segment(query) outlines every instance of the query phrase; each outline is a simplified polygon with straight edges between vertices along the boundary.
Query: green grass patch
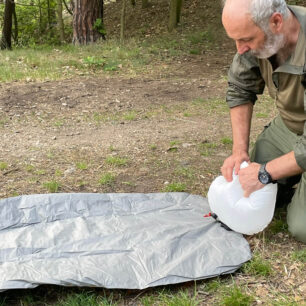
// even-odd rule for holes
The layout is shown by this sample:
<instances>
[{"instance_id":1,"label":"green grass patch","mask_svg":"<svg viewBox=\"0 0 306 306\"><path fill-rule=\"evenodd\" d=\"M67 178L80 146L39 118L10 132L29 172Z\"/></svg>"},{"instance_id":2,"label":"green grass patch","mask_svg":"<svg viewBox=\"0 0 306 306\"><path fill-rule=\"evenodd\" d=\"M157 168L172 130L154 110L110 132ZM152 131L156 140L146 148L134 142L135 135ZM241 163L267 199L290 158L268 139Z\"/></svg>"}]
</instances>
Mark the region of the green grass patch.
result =
<instances>
[{"instance_id":1,"label":"green grass patch","mask_svg":"<svg viewBox=\"0 0 306 306\"><path fill-rule=\"evenodd\" d=\"M175 174L179 176L185 177L189 179L195 178L194 177L195 174L193 170L187 167L179 167L175 170Z\"/></svg>"},{"instance_id":2,"label":"green grass patch","mask_svg":"<svg viewBox=\"0 0 306 306\"><path fill-rule=\"evenodd\" d=\"M205 142L203 142L199 144L198 149L201 155L206 157L212 155L217 147L217 144L213 143Z\"/></svg>"},{"instance_id":3,"label":"green grass patch","mask_svg":"<svg viewBox=\"0 0 306 306\"><path fill-rule=\"evenodd\" d=\"M128 121L132 121L135 120L137 115L136 112L132 111L129 112L123 115L123 119Z\"/></svg>"},{"instance_id":4,"label":"green grass patch","mask_svg":"<svg viewBox=\"0 0 306 306\"><path fill-rule=\"evenodd\" d=\"M110 156L106 158L105 162L110 165L115 166L123 166L127 165L128 160L129 159L120 157L114 156Z\"/></svg>"},{"instance_id":5,"label":"green grass patch","mask_svg":"<svg viewBox=\"0 0 306 306\"><path fill-rule=\"evenodd\" d=\"M196 295L191 296L188 292L189 291L182 291L182 290L175 294L174 294L166 292L161 292L158 297L157 300L157 305L174 306L195 306L200 305L200 301L198 300ZM150 304L153 305L155 304Z\"/></svg>"},{"instance_id":6,"label":"green grass patch","mask_svg":"<svg viewBox=\"0 0 306 306\"><path fill-rule=\"evenodd\" d=\"M193 100L192 99L192 104L197 105L203 105L205 102L206 101L202 98L197 98Z\"/></svg>"},{"instance_id":7,"label":"green grass patch","mask_svg":"<svg viewBox=\"0 0 306 306\"><path fill-rule=\"evenodd\" d=\"M205 283L204 291L209 293L213 293L218 292L222 285L220 279L215 279L217 280L210 280Z\"/></svg>"},{"instance_id":8,"label":"green grass patch","mask_svg":"<svg viewBox=\"0 0 306 306\"><path fill-rule=\"evenodd\" d=\"M28 172L34 172L35 168L33 165L29 164L25 166L25 170Z\"/></svg>"},{"instance_id":9,"label":"green grass patch","mask_svg":"<svg viewBox=\"0 0 306 306\"><path fill-rule=\"evenodd\" d=\"M286 221L281 219L274 219L272 221L267 229L268 233L272 234L272 235L276 234L280 232L288 232L288 226Z\"/></svg>"},{"instance_id":10,"label":"green grass patch","mask_svg":"<svg viewBox=\"0 0 306 306\"><path fill-rule=\"evenodd\" d=\"M225 145L232 145L233 144L233 140L232 139L227 137L223 137L221 140L221 143Z\"/></svg>"},{"instance_id":11,"label":"green grass patch","mask_svg":"<svg viewBox=\"0 0 306 306\"><path fill-rule=\"evenodd\" d=\"M306 263L306 248L303 248L305 249L295 251L293 252L291 257L294 261L303 262L301 263Z\"/></svg>"},{"instance_id":12,"label":"green grass patch","mask_svg":"<svg viewBox=\"0 0 306 306\"><path fill-rule=\"evenodd\" d=\"M14 80L25 80L29 81L50 79L51 80L70 78L74 76L96 73L104 74L125 72L134 74L149 69L160 69L161 65L156 65L156 62L170 62L177 57L182 57L188 54L199 54L211 47L216 41L216 37L213 30L208 29L205 31L192 31L182 34L177 32L160 34L161 35L149 37L143 40L142 37L126 39L124 44L120 44L117 39L110 39L93 44L82 46L75 46L71 44L53 47L54 46L41 46L33 48L21 48L16 47L11 51L3 50L0 55L0 82L10 82Z\"/></svg>"},{"instance_id":13,"label":"green grass patch","mask_svg":"<svg viewBox=\"0 0 306 306\"><path fill-rule=\"evenodd\" d=\"M182 192L186 191L186 184L182 183L171 183L167 185L164 189L165 192Z\"/></svg>"},{"instance_id":14,"label":"green grass patch","mask_svg":"<svg viewBox=\"0 0 306 306\"><path fill-rule=\"evenodd\" d=\"M256 253L250 261L243 265L242 270L244 273L256 276L260 276L267 277L271 275L272 275L273 271L271 263L260 256L260 254Z\"/></svg>"},{"instance_id":15,"label":"green grass patch","mask_svg":"<svg viewBox=\"0 0 306 306\"><path fill-rule=\"evenodd\" d=\"M74 293L69 295L64 299L63 299L55 305L58 306L98 306L96 305L103 306L114 306L119 304L112 302L112 298L108 298L97 295L93 293Z\"/></svg>"},{"instance_id":16,"label":"green grass patch","mask_svg":"<svg viewBox=\"0 0 306 306\"><path fill-rule=\"evenodd\" d=\"M115 177L116 179L115 175L114 175L110 173L106 173L104 174L103 174L99 180L99 184L104 185L110 185L114 183L115 181Z\"/></svg>"},{"instance_id":17,"label":"green grass patch","mask_svg":"<svg viewBox=\"0 0 306 306\"><path fill-rule=\"evenodd\" d=\"M236 285L235 286L227 288L222 292L222 296L220 301L220 305L231 306L246 306L251 305L255 301L253 296L248 295L246 292Z\"/></svg>"},{"instance_id":18,"label":"green grass patch","mask_svg":"<svg viewBox=\"0 0 306 306\"><path fill-rule=\"evenodd\" d=\"M55 176L59 177L63 176L63 171L59 169L56 169L55 174Z\"/></svg>"},{"instance_id":19,"label":"green grass patch","mask_svg":"<svg viewBox=\"0 0 306 306\"><path fill-rule=\"evenodd\" d=\"M47 189L49 193L57 193L59 191L60 185L57 181L51 181L43 183L43 186Z\"/></svg>"},{"instance_id":20,"label":"green grass patch","mask_svg":"<svg viewBox=\"0 0 306 306\"><path fill-rule=\"evenodd\" d=\"M88 166L86 162L77 162L76 164L76 168L80 170L87 170L88 168Z\"/></svg>"},{"instance_id":21,"label":"green grass patch","mask_svg":"<svg viewBox=\"0 0 306 306\"><path fill-rule=\"evenodd\" d=\"M7 169L8 168L8 164L5 162L0 162L0 170L2 171Z\"/></svg>"}]
</instances>

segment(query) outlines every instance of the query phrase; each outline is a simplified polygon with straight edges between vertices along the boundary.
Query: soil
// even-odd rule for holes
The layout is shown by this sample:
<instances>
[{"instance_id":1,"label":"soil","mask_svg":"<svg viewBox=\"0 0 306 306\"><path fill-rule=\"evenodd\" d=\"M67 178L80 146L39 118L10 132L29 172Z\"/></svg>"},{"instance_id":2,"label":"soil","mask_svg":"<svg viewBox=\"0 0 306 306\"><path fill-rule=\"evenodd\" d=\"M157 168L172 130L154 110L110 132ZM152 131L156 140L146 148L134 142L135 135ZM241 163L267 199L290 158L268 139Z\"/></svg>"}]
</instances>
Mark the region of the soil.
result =
<instances>
[{"instance_id":1,"label":"soil","mask_svg":"<svg viewBox=\"0 0 306 306\"><path fill-rule=\"evenodd\" d=\"M0 198L18 195L50 192L47 182L57 182L60 192L157 192L166 190L172 184L181 184L181 190L205 196L212 181L220 172L220 168L224 160L231 152L231 129L228 111L224 98L227 84L226 73L235 50L223 32L222 44L215 49L200 55L187 55L170 63L158 63L158 67L149 74L139 75L133 78L120 74L93 75L58 81L0 83L0 128L1 132L0 167ZM235 275L236 284L248 284L248 289L264 299L257 298L257 305L274 296L273 290L294 298L299 302L305 299L305 266L298 264L286 266L292 251L302 249L303 245L297 242L285 231L269 235L269 244L261 234L248 238L253 251L260 251L268 260L272 260L276 274L264 282L246 274ZM192 27L188 20L198 6L207 13L204 22L198 14L192 22L196 24L202 20L203 26L212 22L219 13L212 1L193 1L182 17L186 27ZM265 115L254 116L252 124L252 142L264 125L275 115L275 109L267 101L266 105L260 106L254 111ZM164 21L153 30L165 8L162 0L159 13L142 15L146 35L156 35L166 27ZM119 15L114 13L109 20L109 33L118 34ZM114 181L101 184L101 177L108 173L114 175ZM131 35L140 29L130 21L129 26ZM211 296L199 293L206 305ZM118 2L106 9L117 11ZM275 259L272 254L282 254L281 258ZM211 4L215 10L208 10ZM155 24L149 17L157 20ZM205 287L204 281L200 286Z\"/></svg>"}]
</instances>

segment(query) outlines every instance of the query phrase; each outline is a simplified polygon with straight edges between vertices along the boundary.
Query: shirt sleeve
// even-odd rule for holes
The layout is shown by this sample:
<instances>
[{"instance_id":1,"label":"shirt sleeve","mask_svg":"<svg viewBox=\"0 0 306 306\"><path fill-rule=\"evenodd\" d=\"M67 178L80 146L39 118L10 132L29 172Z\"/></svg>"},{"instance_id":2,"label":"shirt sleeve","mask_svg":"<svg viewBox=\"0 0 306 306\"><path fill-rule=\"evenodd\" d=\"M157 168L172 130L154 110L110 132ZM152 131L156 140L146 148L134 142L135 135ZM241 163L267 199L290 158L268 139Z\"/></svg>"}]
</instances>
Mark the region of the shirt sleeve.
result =
<instances>
[{"instance_id":1,"label":"shirt sleeve","mask_svg":"<svg viewBox=\"0 0 306 306\"><path fill-rule=\"evenodd\" d=\"M294 148L294 152L297 164L305 171L306 171L306 121L304 124L304 129L303 133L296 144ZM304 95L304 110L306 113L306 90L305 88Z\"/></svg>"},{"instance_id":2,"label":"shirt sleeve","mask_svg":"<svg viewBox=\"0 0 306 306\"><path fill-rule=\"evenodd\" d=\"M257 94L262 94L264 90L265 83L261 75L260 70L257 59L249 53L244 53L242 56L237 53L234 58L228 73L228 88L226 96L226 100L229 106L229 107L233 107L251 102L254 104L257 99Z\"/></svg>"}]
</instances>

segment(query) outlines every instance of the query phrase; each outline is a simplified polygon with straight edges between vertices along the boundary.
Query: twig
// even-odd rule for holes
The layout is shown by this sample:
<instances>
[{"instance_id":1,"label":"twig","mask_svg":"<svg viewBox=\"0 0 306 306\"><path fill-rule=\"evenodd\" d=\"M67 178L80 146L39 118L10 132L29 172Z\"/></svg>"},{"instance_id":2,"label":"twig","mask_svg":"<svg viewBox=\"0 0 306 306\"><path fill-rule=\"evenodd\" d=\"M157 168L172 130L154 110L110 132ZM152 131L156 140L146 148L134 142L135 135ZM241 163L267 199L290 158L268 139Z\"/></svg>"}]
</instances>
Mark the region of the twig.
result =
<instances>
[{"instance_id":1,"label":"twig","mask_svg":"<svg viewBox=\"0 0 306 306\"><path fill-rule=\"evenodd\" d=\"M3 177L4 176L12 172L18 171L21 169L17 168L13 168L15 169L12 169L2 173Z\"/></svg>"}]
</instances>

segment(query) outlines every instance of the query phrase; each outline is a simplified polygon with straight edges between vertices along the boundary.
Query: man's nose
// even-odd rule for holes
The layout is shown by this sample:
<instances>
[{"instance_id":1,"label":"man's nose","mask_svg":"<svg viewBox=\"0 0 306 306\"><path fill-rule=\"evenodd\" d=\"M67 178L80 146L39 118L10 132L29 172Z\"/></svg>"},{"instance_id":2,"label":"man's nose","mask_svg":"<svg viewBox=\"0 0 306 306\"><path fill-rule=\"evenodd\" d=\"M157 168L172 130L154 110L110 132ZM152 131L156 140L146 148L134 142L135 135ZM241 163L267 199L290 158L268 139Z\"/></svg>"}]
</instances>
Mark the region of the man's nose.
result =
<instances>
[{"instance_id":1,"label":"man's nose","mask_svg":"<svg viewBox=\"0 0 306 306\"><path fill-rule=\"evenodd\" d=\"M240 42L237 41L236 43L236 47L239 54L244 54L244 53L249 51L250 49L250 48L246 43Z\"/></svg>"}]
</instances>

